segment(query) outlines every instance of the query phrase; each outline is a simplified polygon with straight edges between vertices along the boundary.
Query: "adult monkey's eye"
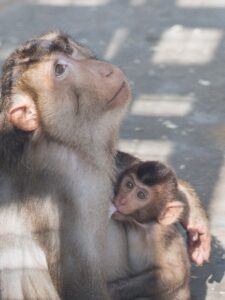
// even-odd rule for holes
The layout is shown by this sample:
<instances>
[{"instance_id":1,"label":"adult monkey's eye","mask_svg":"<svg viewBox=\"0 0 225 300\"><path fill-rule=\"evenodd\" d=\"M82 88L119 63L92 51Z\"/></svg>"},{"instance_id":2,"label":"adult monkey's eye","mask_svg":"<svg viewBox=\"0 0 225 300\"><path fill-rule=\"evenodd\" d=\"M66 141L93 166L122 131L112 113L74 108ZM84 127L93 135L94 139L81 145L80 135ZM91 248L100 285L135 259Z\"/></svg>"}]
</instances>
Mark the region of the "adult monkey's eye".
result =
<instances>
[{"instance_id":1,"label":"adult monkey's eye","mask_svg":"<svg viewBox=\"0 0 225 300\"><path fill-rule=\"evenodd\" d=\"M56 77L58 77L62 76L65 72L68 66L66 65L68 64L61 63L57 63L55 66L55 73Z\"/></svg>"}]
</instances>

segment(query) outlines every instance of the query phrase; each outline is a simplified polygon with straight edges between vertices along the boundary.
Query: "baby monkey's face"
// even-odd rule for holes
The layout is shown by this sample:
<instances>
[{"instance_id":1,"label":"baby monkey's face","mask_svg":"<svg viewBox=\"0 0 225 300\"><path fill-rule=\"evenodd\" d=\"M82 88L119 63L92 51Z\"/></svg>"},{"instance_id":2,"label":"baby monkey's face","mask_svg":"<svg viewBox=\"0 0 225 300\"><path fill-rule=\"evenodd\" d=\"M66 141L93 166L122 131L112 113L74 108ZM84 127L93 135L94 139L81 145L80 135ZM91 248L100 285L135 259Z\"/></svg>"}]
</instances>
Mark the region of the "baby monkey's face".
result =
<instances>
[{"instance_id":1,"label":"baby monkey's face","mask_svg":"<svg viewBox=\"0 0 225 300\"><path fill-rule=\"evenodd\" d=\"M150 188L139 181L134 173L128 173L123 177L119 186L118 193L115 198L114 200L114 204L116 207L117 211L125 215L128 215L144 207L148 204L150 203Z\"/></svg>"}]
</instances>

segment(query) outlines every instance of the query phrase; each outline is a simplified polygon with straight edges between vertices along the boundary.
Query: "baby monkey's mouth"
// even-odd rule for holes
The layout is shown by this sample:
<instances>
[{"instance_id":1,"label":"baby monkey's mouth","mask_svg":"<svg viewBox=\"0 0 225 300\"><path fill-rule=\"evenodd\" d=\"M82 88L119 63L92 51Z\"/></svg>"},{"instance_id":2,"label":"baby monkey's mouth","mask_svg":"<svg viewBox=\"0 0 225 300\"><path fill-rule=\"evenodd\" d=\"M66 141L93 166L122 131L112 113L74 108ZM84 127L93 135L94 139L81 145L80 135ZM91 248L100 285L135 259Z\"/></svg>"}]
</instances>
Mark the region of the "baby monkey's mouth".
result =
<instances>
[{"instance_id":1,"label":"baby monkey's mouth","mask_svg":"<svg viewBox=\"0 0 225 300\"><path fill-rule=\"evenodd\" d=\"M110 219L112 215L116 212L117 212L117 209L115 205L113 204L115 203L110 203L109 210L109 217Z\"/></svg>"}]
</instances>

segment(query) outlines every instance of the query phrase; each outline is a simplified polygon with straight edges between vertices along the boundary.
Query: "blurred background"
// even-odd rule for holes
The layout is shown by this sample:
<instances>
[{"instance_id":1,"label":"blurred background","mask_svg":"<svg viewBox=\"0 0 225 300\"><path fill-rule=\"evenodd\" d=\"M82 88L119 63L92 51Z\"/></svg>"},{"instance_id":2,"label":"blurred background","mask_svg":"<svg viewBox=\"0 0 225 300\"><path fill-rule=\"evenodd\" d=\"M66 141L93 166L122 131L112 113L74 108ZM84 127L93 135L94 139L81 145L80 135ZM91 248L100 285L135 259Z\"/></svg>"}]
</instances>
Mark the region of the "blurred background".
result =
<instances>
[{"instance_id":1,"label":"blurred background","mask_svg":"<svg viewBox=\"0 0 225 300\"><path fill-rule=\"evenodd\" d=\"M22 42L36 35L49 30L60 29L70 34L80 42L87 45L100 57L119 65L127 75L133 90L133 101L130 107L130 112L122 126L120 144L120 148L145 159L159 159L172 165L178 175L192 183L202 200L210 216L213 239L213 252L210 263L200 268L193 266L192 275L192 287L193 299L200 300L225 299L225 281L224 277L225 263L225 104L225 0L52 0L0 0L0 61L1 65L10 52Z\"/></svg>"}]
</instances>

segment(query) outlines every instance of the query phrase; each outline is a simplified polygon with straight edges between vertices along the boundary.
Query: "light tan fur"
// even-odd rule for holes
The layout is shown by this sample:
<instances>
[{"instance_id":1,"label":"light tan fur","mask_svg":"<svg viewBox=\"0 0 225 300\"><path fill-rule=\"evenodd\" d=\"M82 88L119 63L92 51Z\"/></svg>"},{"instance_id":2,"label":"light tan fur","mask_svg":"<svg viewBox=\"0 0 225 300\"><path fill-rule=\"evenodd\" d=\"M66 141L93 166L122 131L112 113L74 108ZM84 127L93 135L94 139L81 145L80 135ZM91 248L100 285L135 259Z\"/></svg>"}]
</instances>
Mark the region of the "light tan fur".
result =
<instances>
[{"instance_id":1,"label":"light tan fur","mask_svg":"<svg viewBox=\"0 0 225 300\"><path fill-rule=\"evenodd\" d=\"M108 218L108 207L113 195L113 186L115 174L125 167L127 162L132 163L132 159L125 160L119 167L115 167L116 146L118 131L121 120L127 109L130 97L128 84L122 72L115 66L96 60L90 50L69 39L68 46L73 48L73 53L69 54L54 51L36 58L32 61L35 50L32 45L41 41L45 50L55 40L62 44L61 33L47 34L29 42L17 50L6 62L3 68L0 109L0 265L0 299L9 300L35 299L42 300L72 299L99 300L108 299L106 288L106 278L113 280L123 277L128 271L127 241L124 228ZM53 77L55 63L58 59L65 61L71 72L69 77L63 77L59 80ZM124 87L119 95L116 94L122 82ZM12 80L12 90L6 84ZM16 66L11 70L13 60ZM14 128L22 130L23 135Z\"/></svg>"},{"instance_id":2,"label":"light tan fur","mask_svg":"<svg viewBox=\"0 0 225 300\"><path fill-rule=\"evenodd\" d=\"M17 158L14 173L9 165L13 156L17 157L18 153L14 152L5 153L4 149L0 149L5 157L0 157L0 189L1 197L0 222L1 226L0 233L1 246L0 257L0 298L6 300L24 299L55 300L61 297L65 299L107 299L104 263L100 262L105 255L107 232L109 203L113 196L114 160L117 133L122 117L126 110L130 96L129 87L123 74L118 68L106 63L90 58L91 52L69 40L68 47L73 47L73 56L56 51L42 57L40 61L35 62L23 69L24 64L29 64L29 57L24 57L30 46L29 41L22 51L21 65L18 62L18 69L14 69L16 81L12 86L12 94L4 98L4 109L1 114L5 120L0 133L0 139L9 138L12 146L15 140L11 136L16 128L23 131L29 141L24 147L21 158ZM60 34L53 33L40 38L44 49L57 39L62 43ZM62 77L54 77L56 63L66 64L67 68ZM7 83L4 79L10 73L4 73L3 78L3 91Z\"/></svg>"}]
</instances>

